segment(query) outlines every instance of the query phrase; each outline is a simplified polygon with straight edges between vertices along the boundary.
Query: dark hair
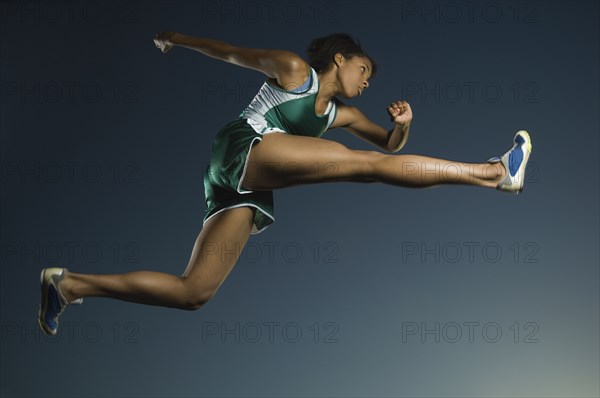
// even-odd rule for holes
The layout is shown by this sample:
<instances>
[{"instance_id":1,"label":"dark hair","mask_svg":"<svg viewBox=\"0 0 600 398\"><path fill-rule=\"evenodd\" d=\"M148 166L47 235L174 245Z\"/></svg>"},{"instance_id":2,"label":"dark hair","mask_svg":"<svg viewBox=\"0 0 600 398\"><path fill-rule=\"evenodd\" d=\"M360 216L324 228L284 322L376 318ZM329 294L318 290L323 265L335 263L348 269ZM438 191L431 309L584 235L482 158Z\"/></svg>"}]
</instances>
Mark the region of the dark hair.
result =
<instances>
[{"instance_id":1,"label":"dark hair","mask_svg":"<svg viewBox=\"0 0 600 398\"><path fill-rule=\"evenodd\" d=\"M375 76L378 66L374 61L367 53L363 51L358 40L355 41L351 36L345 33L335 33L328 36L313 39L306 51L309 65L319 73L328 69L333 62L334 55L341 52L345 58L349 59L355 56L360 56L368 58L372 65L371 77Z\"/></svg>"}]
</instances>

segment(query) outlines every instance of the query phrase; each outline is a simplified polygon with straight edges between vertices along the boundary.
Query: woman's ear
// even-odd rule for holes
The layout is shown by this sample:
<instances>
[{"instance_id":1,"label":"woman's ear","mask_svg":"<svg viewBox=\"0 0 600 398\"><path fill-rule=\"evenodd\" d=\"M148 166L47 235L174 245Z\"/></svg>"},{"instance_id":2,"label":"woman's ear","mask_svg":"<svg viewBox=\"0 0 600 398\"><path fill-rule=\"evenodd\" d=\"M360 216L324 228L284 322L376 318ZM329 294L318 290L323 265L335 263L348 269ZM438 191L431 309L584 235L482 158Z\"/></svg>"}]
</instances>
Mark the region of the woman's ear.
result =
<instances>
[{"instance_id":1,"label":"woman's ear","mask_svg":"<svg viewBox=\"0 0 600 398\"><path fill-rule=\"evenodd\" d=\"M337 67L340 67L343 63L345 60L345 58L342 53L336 53L334 56L334 62Z\"/></svg>"}]
</instances>

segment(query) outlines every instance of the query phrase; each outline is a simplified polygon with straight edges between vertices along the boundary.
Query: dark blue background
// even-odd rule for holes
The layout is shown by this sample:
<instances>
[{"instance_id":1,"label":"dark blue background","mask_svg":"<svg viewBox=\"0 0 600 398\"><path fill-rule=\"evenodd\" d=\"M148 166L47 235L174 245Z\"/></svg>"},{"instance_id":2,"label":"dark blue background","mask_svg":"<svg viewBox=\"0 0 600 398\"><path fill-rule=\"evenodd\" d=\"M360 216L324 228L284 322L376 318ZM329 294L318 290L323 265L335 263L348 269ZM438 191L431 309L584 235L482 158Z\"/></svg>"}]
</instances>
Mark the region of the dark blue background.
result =
<instances>
[{"instance_id":1,"label":"dark blue background","mask_svg":"<svg viewBox=\"0 0 600 398\"><path fill-rule=\"evenodd\" d=\"M1 104L1 395L22 397L183 396L445 396L591 397L599 395L598 153L599 113L599 7L597 2L484 1L480 3L352 1L300 2L1 2ZM421 190L347 183L296 187L275 192L276 224L253 238L243 256L210 304L195 313L91 297L62 315L61 335L49 339L38 330L39 272L45 266L65 266L76 272L105 273L151 270L182 274L204 215L203 169L209 159L211 140L220 127L238 115L257 91L266 76L177 48L165 55L155 48L152 37L162 29L218 39L242 46L289 49L302 55L311 38L339 31L351 33L382 66L365 95L351 101L375 122L391 128L385 109L389 102L406 98L415 112L411 135L403 151L476 163L506 152L517 129L529 130L534 147L524 192L519 197L477 187L447 186ZM358 149L372 148L341 129L324 136Z\"/></svg>"}]
</instances>

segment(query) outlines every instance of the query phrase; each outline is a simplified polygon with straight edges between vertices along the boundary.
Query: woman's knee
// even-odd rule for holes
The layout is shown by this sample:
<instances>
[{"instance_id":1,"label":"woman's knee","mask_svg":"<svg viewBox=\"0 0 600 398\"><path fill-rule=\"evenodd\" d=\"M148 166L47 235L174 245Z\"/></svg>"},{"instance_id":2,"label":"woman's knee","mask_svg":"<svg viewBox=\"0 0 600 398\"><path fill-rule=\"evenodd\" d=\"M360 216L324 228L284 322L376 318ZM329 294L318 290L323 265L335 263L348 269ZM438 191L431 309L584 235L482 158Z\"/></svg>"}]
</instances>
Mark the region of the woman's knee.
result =
<instances>
[{"instance_id":1,"label":"woman's knee","mask_svg":"<svg viewBox=\"0 0 600 398\"><path fill-rule=\"evenodd\" d=\"M375 181L378 174L378 163L388 155L376 151L368 150L353 150L355 161L351 163L352 170L352 174L362 181Z\"/></svg>"},{"instance_id":2,"label":"woman's knee","mask_svg":"<svg viewBox=\"0 0 600 398\"><path fill-rule=\"evenodd\" d=\"M385 155L379 152L370 150L359 150L351 149L341 143L330 141L325 146L328 147L327 156L313 168L318 168L317 173L324 181L337 181L341 180L360 181L367 181L372 177L376 175L377 166L377 162Z\"/></svg>"},{"instance_id":3,"label":"woman's knee","mask_svg":"<svg viewBox=\"0 0 600 398\"><path fill-rule=\"evenodd\" d=\"M183 299L181 305L181 309L190 311L194 311L199 309L209 302L216 293L219 287L197 287L191 289L187 288Z\"/></svg>"}]
</instances>

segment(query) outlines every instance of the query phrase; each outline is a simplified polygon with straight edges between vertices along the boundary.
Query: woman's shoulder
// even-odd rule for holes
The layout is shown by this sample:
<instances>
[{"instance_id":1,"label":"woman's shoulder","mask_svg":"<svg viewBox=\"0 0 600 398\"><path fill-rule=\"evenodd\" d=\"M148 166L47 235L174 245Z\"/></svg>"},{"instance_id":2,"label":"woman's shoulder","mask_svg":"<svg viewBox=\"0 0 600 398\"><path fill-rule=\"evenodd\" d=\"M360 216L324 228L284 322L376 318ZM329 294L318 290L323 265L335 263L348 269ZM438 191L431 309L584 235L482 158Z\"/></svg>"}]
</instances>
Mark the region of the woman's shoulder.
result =
<instances>
[{"instance_id":1,"label":"woman's shoulder","mask_svg":"<svg viewBox=\"0 0 600 398\"><path fill-rule=\"evenodd\" d=\"M293 91L305 85L307 81L309 81L313 74L313 69L307 62L297 55L293 53L289 53L293 55L287 55L284 57L288 57L287 62L282 63L287 67L282 67L276 77L267 78L268 83L284 90L289 91Z\"/></svg>"}]
</instances>

